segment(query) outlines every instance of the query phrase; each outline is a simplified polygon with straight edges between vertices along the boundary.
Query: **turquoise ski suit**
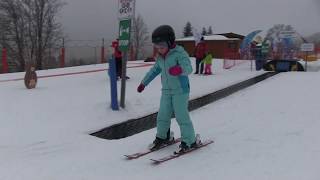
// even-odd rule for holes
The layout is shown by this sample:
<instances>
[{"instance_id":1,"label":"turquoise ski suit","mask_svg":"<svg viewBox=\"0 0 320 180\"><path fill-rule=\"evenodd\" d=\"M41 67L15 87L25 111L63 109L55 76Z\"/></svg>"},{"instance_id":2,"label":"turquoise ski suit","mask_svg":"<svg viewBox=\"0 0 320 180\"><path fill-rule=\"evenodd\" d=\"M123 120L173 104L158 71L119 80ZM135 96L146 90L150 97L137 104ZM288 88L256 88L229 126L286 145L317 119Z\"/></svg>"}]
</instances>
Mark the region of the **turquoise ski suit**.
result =
<instances>
[{"instance_id":1,"label":"turquoise ski suit","mask_svg":"<svg viewBox=\"0 0 320 180\"><path fill-rule=\"evenodd\" d=\"M161 73L162 93L160 103L160 108L157 117L157 137L163 139L167 138L167 133L170 128L172 114L174 113L177 121L180 127L181 137L183 142L184 142L189 146L195 142L195 133L193 125L189 115L188 106L189 94L190 90L189 81L188 75L192 73L192 68L189 57L185 50L180 46L177 45L174 49L170 49L166 57L158 56L154 65L145 76L141 83L146 86L158 75ZM169 74L169 68L178 65L182 68L182 74L177 76L173 76Z\"/></svg>"}]
</instances>

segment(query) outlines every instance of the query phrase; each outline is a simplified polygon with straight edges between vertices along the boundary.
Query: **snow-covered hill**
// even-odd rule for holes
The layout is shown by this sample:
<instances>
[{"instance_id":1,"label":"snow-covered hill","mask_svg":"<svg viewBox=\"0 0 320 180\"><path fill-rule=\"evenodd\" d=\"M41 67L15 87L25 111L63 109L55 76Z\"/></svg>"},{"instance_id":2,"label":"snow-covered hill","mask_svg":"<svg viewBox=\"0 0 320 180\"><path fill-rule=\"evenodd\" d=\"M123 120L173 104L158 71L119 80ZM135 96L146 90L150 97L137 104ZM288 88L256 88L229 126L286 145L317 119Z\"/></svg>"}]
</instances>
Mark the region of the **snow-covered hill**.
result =
<instances>
[{"instance_id":1,"label":"snow-covered hill","mask_svg":"<svg viewBox=\"0 0 320 180\"><path fill-rule=\"evenodd\" d=\"M149 158L162 156L174 152L176 145L137 160L128 161L122 156L144 149L154 139L155 129L151 130L120 140L106 140L93 137L88 134L110 125L157 111L160 97L160 77L151 83L142 94L136 93L136 88L149 66L138 67L142 62L129 63L128 75L132 78L127 82L127 95L126 108L115 112L110 109L109 79L107 75L105 64L44 71L38 72L39 80L37 88L33 90L26 90L22 80L24 73L0 75L0 180L55 180L146 179L230 179L279 179L302 180L300 179L318 180L320 176L317 166L320 159L320 146L317 142L320 126L318 104L320 74L317 72L303 73L283 73L191 113L196 130L205 139L215 139L215 144L175 160L156 167L150 165ZM190 75L191 99L212 92L257 75L264 72L250 71L250 64L244 64L232 70L222 70L222 60L214 60L214 75L209 76ZM180 132L174 120L172 128L178 138ZM314 67L319 64L309 64Z\"/></svg>"}]
</instances>

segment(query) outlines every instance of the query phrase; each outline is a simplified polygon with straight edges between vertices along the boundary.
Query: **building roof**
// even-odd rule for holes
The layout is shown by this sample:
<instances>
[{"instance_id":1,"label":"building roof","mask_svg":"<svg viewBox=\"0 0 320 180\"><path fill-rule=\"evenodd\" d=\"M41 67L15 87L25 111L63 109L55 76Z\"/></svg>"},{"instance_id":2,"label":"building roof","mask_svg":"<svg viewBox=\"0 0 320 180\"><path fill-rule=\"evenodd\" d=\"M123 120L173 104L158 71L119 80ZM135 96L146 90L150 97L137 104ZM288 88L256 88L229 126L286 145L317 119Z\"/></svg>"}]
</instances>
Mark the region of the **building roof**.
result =
<instances>
[{"instance_id":1,"label":"building roof","mask_svg":"<svg viewBox=\"0 0 320 180\"><path fill-rule=\"evenodd\" d=\"M239 40L239 38L229 38L222 35L210 35L208 36L204 36L204 40L208 41L215 40ZM195 41L195 38L193 36L189 36L191 37L188 37L176 39L176 41Z\"/></svg>"},{"instance_id":2,"label":"building roof","mask_svg":"<svg viewBox=\"0 0 320 180\"><path fill-rule=\"evenodd\" d=\"M220 35L224 36L228 38L237 38L242 40L246 37L245 36L231 32L227 33L223 33L217 34L215 35Z\"/></svg>"}]
</instances>

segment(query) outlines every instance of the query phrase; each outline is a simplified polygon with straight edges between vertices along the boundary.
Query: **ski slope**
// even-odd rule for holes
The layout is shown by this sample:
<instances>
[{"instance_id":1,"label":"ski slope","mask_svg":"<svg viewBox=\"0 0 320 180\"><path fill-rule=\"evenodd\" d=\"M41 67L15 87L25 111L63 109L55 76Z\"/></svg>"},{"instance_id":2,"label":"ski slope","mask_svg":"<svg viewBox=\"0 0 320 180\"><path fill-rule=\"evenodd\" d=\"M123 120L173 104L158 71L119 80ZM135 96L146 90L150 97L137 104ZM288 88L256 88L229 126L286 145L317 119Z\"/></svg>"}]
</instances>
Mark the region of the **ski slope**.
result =
<instances>
[{"instance_id":1,"label":"ski slope","mask_svg":"<svg viewBox=\"0 0 320 180\"><path fill-rule=\"evenodd\" d=\"M130 179L134 180L147 179L241 179L251 180L262 179L318 180L320 176L317 166L320 159L320 146L317 142L320 128L318 99L320 87L318 83L320 79L319 72L295 73L283 73L191 113L196 131L205 139L214 139L215 143L203 149L156 167L151 165L148 159L160 157L172 153L177 147L173 146L139 159L131 161L126 161L123 155L143 150L154 139L155 128L121 140L106 140L93 137L88 134L113 124L148 114L158 110L160 95L160 78L155 79L142 94L136 93L136 88L149 66L138 67L142 62L129 63L128 75L132 78L127 82L127 95L126 108L116 112L110 110L110 95L106 64L42 71L38 72L39 79L37 89L26 90L22 80L24 73L0 75L0 174L0 180L19 180L23 179L42 180L73 180ZM244 64L232 70L222 70L222 60L214 60L212 76L190 75L191 99L212 92L257 75L264 72L250 71L250 64ZM177 124L173 119L172 128L178 138L179 132ZM308 64L318 70L320 63Z\"/></svg>"}]
</instances>

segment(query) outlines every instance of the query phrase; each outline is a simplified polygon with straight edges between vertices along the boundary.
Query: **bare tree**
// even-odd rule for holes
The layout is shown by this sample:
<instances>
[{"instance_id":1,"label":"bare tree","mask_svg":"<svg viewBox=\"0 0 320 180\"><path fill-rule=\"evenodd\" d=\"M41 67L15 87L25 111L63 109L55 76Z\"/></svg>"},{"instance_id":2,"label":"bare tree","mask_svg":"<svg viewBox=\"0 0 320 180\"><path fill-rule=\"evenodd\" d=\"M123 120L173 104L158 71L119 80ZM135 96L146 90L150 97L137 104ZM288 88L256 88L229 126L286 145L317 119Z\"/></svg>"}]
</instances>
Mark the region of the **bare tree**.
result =
<instances>
[{"instance_id":1,"label":"bare tree","mask_svg":"<svg viewBox=\"0 0 320 180\"><path fill-rule=\"evenodd\" d=\"M24 19L22 13L22 8L17 1L13 0L3 0L1 1L0 2L0 16L2 19L2 23L0 25L1 32L3 33L1 39L0 43L1 43L3 47L7 48L9 53L9 56L13 58L10 59L15 59L15 64L16 62L17 66L24 67L25 63L23 54L24 44L22 39L23 39L24 24Z\"/></svg>"},{"instance_id":2,"label":"bare tree","mask_svg":"<svg viewBox=\"0 0 320 180\"><path fill-rule=\"evenodd\" d=\"M42 69L43 58L45 57L47 49L53 46L62 35L61 25L62 24L56 21L56 17L59 12L65 3L60 0L0 0L0 16L3 16L1 21L6 23L0 23L0 32L4 32L4 36L1 38L0 43L4 46L9 49L11 59L16 59L15 63L19 68L20 71L24 71L26 63L32 63L36 64L37 69Z\"/></svg>"},{"instance_id":3,"label":"bare tree","mask_svg":"<svg viewBox=\"0 0 320 180\"><path fill-rule=\"evenodd\" d=\"M139 14L135 19L135 20L133 24L133 46L135 53L135 57L133 58L137 59L141 57L144 48L146 44L149 39L148 30L146 24L145 24L143 19L141 15Z\"/></svg>"}]
</instances>

